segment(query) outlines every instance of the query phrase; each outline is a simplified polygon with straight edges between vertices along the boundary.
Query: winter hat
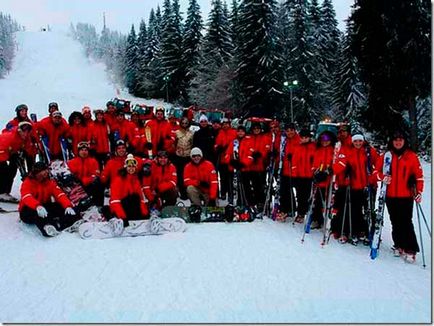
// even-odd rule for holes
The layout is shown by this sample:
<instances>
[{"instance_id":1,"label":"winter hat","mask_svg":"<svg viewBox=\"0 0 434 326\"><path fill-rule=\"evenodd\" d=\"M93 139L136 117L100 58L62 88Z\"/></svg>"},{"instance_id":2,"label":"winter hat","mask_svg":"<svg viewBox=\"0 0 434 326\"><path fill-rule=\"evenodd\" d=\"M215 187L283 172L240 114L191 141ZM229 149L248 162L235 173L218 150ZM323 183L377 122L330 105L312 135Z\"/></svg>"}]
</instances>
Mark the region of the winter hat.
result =
<instances>
[{"instance_id":1,"label":"winter hat","mask_svg":"<svg viewBox=\"0 0 434 326\"><path fill-rule=\"evenodd\" d=\"M95 109L93 112L95 116L99 113L102 113L103 115L104 111L103 109Z\"/></svg>"},{"instance_id":2,"label":"winter hat","mask_svg":"<svg viewBox=\"0 0 434 326\"><path fill-rule=\"evenodd\" d=\"M48 105L48 107L49 109L53 107L56 108L58 108L58 103L56 102L50 102Z\"/></svg>"},{"instance_id":3,"label":"winter hat","mask_svg":"<svg viewBox=\"0 0 434 326\"><path fill-rule=\"evenodd\" d=\"M203 154L200 148L196 147L192 148L192 149L190 153L190 157L192 157L198 155L202 157L203 157Z\"/></svg>"},{"instance_id":4,"label":"winter hat","mask_svg":"<svg viewBox=\"0 0 434 326\"><path fill-rule=\"evenodd\" d=\"M62 113L59 111L54 111L51 115L53 116L51 117L56 117L57 116L62 117Z\"/></svg>"},{"instance_id":5,"label":"winter hat","mask_svg":"<svg viewBox=\"0 0 434 326\"><path fill-rule=\"evenodd\" d=\"M199 119L199 122L205 121L208 122L208 119L206 115L202 114Z\"/></svg>"},{"instance_id":6,"label":"winter hat","mask_svg":"<svg viewBox=\"0 0 434 326\"><path fill-rule=\"evenodd\" d=\"M22 130L23 131L30 131L32 128L32 124L30 122L26 121L21 121L18 125L18 129Z\"/></svg>"},{"instance_id":7,"label":"winter hat","mask_svg":"<svg viewBox=\"0 0 434 326\"><path fill-rule=\"evenodd\" d=\"M136 167L138 164L137 160L136 160L132 154L128 154L126 160L125 158L124 167L132 167L130 166Z\"/></svg>"},{"instance_id":8,"label":"winter hat","mask_svg":"<svg viewBox=\"0 0 434 326\"><path fill-rule=\"evenodd\" d=\"M18 113L22 110L28 110L28 108L26 104L21 104L17 106L15 110L16 112L17 113Z\"/></svg>"},{"instance_id":9,"label":"winter hat","mask_svg":"<svg viewBox=\"0 0 434 326\"><path fill-rule=\"evenodd\" d=\"M320 140L321 141L330 141L332 140L330 134L328 133L323 133L322 135L321 133Z\"/></svg>"},{"instance_id":10,"label":"winter hat","mask_svg":"<svg viewBox=\"0 0 434 326\"><path fill-rule=\"evenodd\" d=\"M299 133L300 137L312 137L312 135L310 131L309 130L309 129L304 128L302 129L301 129Z\"/></svg>"},{"instance_id":11,"label":"winter hat","mask_svg":"<svg viewBox=\"0 0 434 326\"><path fill-rule=\"evenodd\" d=\"M117 146L123 146L121 145L125 146L126 144L124 140L120 139L118 140L117 140L115 144L115 148L119 147Z\"/></svg>"},{"instance_id":12,"label":"winter hat","mask_svg":"<svg viewBox=\"0 0 434 326\"><path fill-rule=\"evenodd\" d=\"M90 149L89 148L90 146L88 142L86 141L82 141L78 143L77 148L79 150L80 150L84 148Z\"/></svg>"},{"instance_id":13,"label":"winter hat","mask_svg":"<svg viewBox=\"0 0 434 326\"><path fill-rule=\"evenodd\" d=\"M230 120L227 118L223 118L221 121L221 123L230 123Z\"/></svg>"},{"instance_id":14,"label":"winter hat","mask_svg":"<svg viewBox=\"0 0 434 326\"><path fill-rule=\"evenodd\" d=\"M37 161L39 162L34 163L32 170L32 174L35 175L42 171L43 171L49 168L48 167L47 164L41 161Z\"/></svg>"},{"instance_id":15,"label":"winter hat","mask_svg":"<svg viewBox=\"0 0 434 326\"><path fill-rule=\"evenodd\" d=\"M107 109L109 106L115 106L115 105L113 101L108 101L106 104Z\"/></svg>"},{"instance_id":16,"label":"winter hat","mask_svg":"<svg viewBox=\"0 0 434 326\"><path fill-rule=\"evenodd\" d=\"M157 156L158 157L166 157L167 159L168 155L167 151L161 150L162 151L158 151Z\"/></svg>"},{"instance_id":17,"label":"winter hat","mask_svg":"<svg viewBox=\"0 0 434 326\"><path fill-rule=\"evenodd\" d=\"M155 113L158 113L156 112L160 111L164 113L165 113L165 111L163 107L160 106L155 109Z\"/></svg>"},{"instance_id":18,"label":"winter hat","mask_svg":"<svg viewBox=\"0 0 434 326\"><path fill-rule=\"evenodd\" d=\"M352 136L352 140L353 142L359 140L365 141L363 140L365 140L363 134L361 132L357 132Z\"/></svg>"},{"instance_id":19,"label":"winter hat","mask_svg":"<svg viewBox=\"0 0 434 326\"><path fill-rule=\"evenodd\" d=\"M91 112L91 108L90 110L89 106L84 106L82 109L82 114L86 113L86 112L90 113Z\"/></svg>"}]
</instances>

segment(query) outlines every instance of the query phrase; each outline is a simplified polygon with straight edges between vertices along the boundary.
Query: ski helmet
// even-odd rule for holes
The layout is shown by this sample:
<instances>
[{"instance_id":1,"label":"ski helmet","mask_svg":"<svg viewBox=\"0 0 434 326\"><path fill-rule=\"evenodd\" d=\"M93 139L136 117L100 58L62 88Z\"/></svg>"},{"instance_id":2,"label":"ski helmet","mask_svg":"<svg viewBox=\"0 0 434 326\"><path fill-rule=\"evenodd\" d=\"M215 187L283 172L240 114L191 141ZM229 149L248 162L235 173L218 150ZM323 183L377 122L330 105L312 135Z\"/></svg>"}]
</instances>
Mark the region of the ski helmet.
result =
<instances>
[{"instance_id":1,"label":"ski helmet","mask_svg":"<svg viewBox=\"0 0 434 326\"><path fill-rule=\"evenodd\" d=\"M17 106L15 110L17 114L22 110L28 110L28 108L26 104L21 104Z\"/></svg>"}]
</instances>

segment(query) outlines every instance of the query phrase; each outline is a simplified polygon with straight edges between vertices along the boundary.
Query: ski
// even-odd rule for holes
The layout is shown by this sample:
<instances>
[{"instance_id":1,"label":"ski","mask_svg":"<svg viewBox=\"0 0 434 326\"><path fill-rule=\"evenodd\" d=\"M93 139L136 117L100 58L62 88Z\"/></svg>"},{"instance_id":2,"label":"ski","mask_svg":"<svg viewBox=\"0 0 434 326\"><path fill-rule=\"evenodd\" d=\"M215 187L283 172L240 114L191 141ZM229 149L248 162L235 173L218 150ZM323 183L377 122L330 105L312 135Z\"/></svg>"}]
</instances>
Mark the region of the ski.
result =
<instances>
[{"instance_id":1,"label":"ski","mask_svg":"<svg viewBox=\"0 0 434 326\"><path fill-rule=\"evenodd\" d=\"M151 128L148 126L146 126L145 129L145 134L147 142L150 143L152 142ZM148 158L151 159L153 158L153 152L152 148L148 149Z\"/></svg>"},{"instance_id":2,"label":"ski","mask_svg":"<svg viewBox=\"0 0 434 326\"><path fill-rule=\"evenodd\" d=\"M369 180L372 173L372 160L370 146L366 143L365 149L367 161L366 164L366 170L368 178L368 183L366 189L366 193L367 197L366 206L364 206L364 218L368 224L368 239L370 243L372 240L372 234L371 230L373 229L375 218L374 204L375 200L373 187L370 185Z\"/></svg>"},{"instance_id":3,"label":"ski","mask_svg":"<svg viewBox=\"0 0 434 326\"><path fill-rule=\"evenodd\" d=\"M384 217L385 200L386 198L387 184L382 181L378 200L378 204L375 221L373 233L372 237L370 255L371 259L375 259L378 255L381 239L381 235ZM384 154L383 171L383 175L386 176L390 175L391 170L392 156L391 152L389 151Z\"/></svg>"},{"instance_id":4,"label":"ski","mask_svg":"<svg viewBox=\"0 0 434 326\"><path fill-rule=\"evenodd\" d=\"M328 187L328 191L326 199L326 204L324 217L323 228L323 237L321 242L321 246L324 246L327 242L328 236L330 232L331 226L331 222L332 218L336 215L336 211L333 209L336 190L337 190L336 179L336 175L337 174L333 173ZM335 143L332 162L332 167L336 163L341 147L341 143L339 141Z\"/></svg>"},{"instance_id":5,"label":"ski","mask_svg":"<svg viewBox=\"0 0 434 326\"><path fill-rule=\"evenodd\" d=\"M273 178L275 166L275 153L274 149L276 137L275 133L272 133L272 138L271 153L270 162L267 168L267 180L266 199L264 205L263 212L262 216L269 216L271 212L271 202L273 186Z\"/></svg>"},{"instance_id":6,"label":"ski","mask_svg":"<svg viewBox=\"0 0 434 326\"><path fill-rule=\"evenodd\" d=\"M277 174L276 190L275 195L273 199L273 206L271 215L272 219L272 220L276 220L278 215L280 211L280 195L281 179L283 167L283 163L287 138L285 133L282 133L280 143L279 162Z\"/></svg>"},{"instance_id":7,"label":"ski","mask_svg":"<svg viewBox=\"0 0 434 326\"><path fill-rule=\"evenodd\" d=\"M0 208L0 214L5 214L17 212L19 211L17 207L17 209L7 210L1 207Z\"/></svg>"},{"instance_id":8,"label":"ski","mask_svg":"<svg viewBox=\"0 0 434 326\"><path fill-rule=\"evenodd\" d=\"M305 234L310 233L310 228L312 221L312 217L314 209L315 199L318 188L317 184L314 181L312 184L309 200L310 206L309 204L309 209L306 215L305 215L303 227L303 233L301 241L302 243L304 242Z\"/></svg>"}]
</instances>

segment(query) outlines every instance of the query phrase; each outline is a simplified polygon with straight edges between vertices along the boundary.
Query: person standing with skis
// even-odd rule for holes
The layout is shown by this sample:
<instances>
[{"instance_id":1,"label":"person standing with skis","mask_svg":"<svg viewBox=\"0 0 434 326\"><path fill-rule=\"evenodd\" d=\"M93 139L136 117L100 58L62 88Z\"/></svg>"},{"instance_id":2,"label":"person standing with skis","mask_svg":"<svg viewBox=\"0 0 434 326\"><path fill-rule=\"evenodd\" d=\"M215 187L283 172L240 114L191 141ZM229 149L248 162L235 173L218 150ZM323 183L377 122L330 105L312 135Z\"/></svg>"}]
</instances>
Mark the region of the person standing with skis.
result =
<instances>
[{"instance_id":1,"label":"person standing with skis","mask_svg":"<svg viewBox=\"0 0 434 326\"><path fill-rule=\"evenodd\" d=\"M109 141L110 128L104 117L104 111L101 109L94 110L95 119L91 127L90 134L91 135L90 150L93 155L99 163L99 169L101 170L106 166L107 161L110 157L110 139Z\"/></svg>"},{"instance_id":2,"label":"person standing with skis","mask_svg":"<svg viewBox=\"0 0 434 326\"><path fill-rule=\"evenodd\" d=\"M413 201L420 203L422 200L422 195L424 184L423 171L420 162L416 153L410 149L406 134L401 130L397 130L391 136L388 143L388 148L392 155L391 176L383 176L381 171L379 174L381 179L387 184L386 201L386 206L388 210L392 227L392 237L394 244L393 248L395 256L401 256L406 262L413 263L416 261L416 255L419 249L412 221L413 209ZM378 166L382 166L383 155Z\"/></svg>"},{"instance_id":3,"label":"person standing with skis","mask_svg":"<svg viewBox=\"0 0 434 326\"><path fill-rule=\"evenodd\" d=\"M48 147L50 157L46 159L53 160L57 160L55 159L63 160L63 157L61 145L61 138L66 139L69 134L69 126L67 122L63 119L61 111L54 110L51 114L49 119L45 119L38 123L38 131L43 143Z\"/></svg>"},{"instance_id":4,"label":"person standing with skis","mask_svg":"<svg viewBox=\"0 0 434 326\"><path fill-rule=\"evenodd\" d=\"M36 162L28 178L25 179L21 186L21 200L19 204L19 215L21 220L27 224L35 224L41 232L44 237L52 237L57 235L63 230L71 226L75 223L80 220L80 217L75 211L71 202L67 196L58 186L55 181L49 178L48 166L42 162ZM55 203L51 202L54 197Z\"/></svg>"}]
</instances>

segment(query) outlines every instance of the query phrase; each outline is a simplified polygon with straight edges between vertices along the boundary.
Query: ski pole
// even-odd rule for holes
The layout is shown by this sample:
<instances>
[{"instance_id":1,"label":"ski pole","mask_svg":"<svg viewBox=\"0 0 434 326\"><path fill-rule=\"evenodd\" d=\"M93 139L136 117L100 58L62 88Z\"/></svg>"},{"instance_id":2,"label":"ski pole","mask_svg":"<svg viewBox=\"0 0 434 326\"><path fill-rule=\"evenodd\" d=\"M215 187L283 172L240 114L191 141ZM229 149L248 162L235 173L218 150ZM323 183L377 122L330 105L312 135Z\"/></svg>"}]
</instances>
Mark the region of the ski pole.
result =
<instances>
[{"instance_id":1,"label":"ski pole","mask_svg":"<svg viewBox=\"0 0 434 326\"><path fill-rule=\"evenodd\" d=\"M349 221L349 238L351 242L353 241L352 238L353 238L352 229L352 220L351 203L351 199L350 186L348 186L347 191L348 191L349 203Z\"/></svg>"},{"instance_id":2,"label":"ski pole","mask_svg":"<svg viewBox=\"0 0 434 326\"><path fill-rule=\"evenodd\" d=\"M431 238L432 236L431 231L428 225L427 220L423 211L420 203L416 203L417 210L420 210L420 214L422 215L425 225L430 236Z\"/></svg>"},{"instance_id":3,"label":"ski pole","mask_svg":"<svg viewBox=\"0 0 434 326\"><path fill-rule=\"evenodd\" d=\"M426 267L424 254L423 241L422 235L421 224L419 211L420 210L416 209L417 213L418 223L419 233L421 246L421 250L423 263L423 268L425 268Z\"/></svg>"},{"instance_id":4,"label":"ski pole","mask_svg":"<svg viewBox=\"0 0 434 326\"><path fill-rule=\"evenodd\" d=\"M347 203L348 199L348 188L347 186L346 192L344 208L343 213L341 231L340 235L342 238L344 231L344 227L347 213L346 215L346 213L348 202Z\"/></svg>"},{"instance_id":5,"label":"ski pole","mask_svg":"<svg viewBox=\"0 0 434 326\"><path fill-rule=\"evenodd\" d=\"M291 157L288 161L289 163L289 183L290 197L291 213L291 217L293 220L294 222L295 218L294 209L294 205L293 200L294 202L294 197L292 185L292 154Z\"/></svg>"}]
</instances>

